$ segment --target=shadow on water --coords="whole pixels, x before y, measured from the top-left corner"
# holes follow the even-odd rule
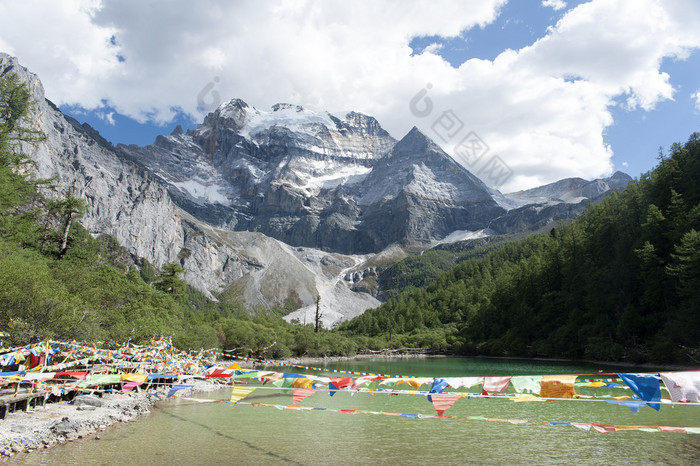
[[[248,441],[239,439],[212,428],[211,426],[174,414],[160,408],[161,413],[184,422],[198,426],[210,432],[211,434],[241,443],[253,450],[260,452],[269,457],[292,464],[303,466],[303,463],[300,463],[291,459],[266,450]],[[255,398],[271,397],[269,395],[264,395]],[[179,406],[187,406],[182,404]]]

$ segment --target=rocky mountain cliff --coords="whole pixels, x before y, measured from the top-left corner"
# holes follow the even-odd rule
[[[56,179],[60,190],[46,195],[59,196],[75,186],[76,194],[88,202],[88,210],[79,221],[94,235],[111,234],[135,257],[146,259],[158,267],[173,260],[183,265],[185,280],[211,296],[234,287],[250,308],[280,305],[299,310],[289,317],[311,323],[315,298],[320,295],[325,325],[331,325],[380,304],[363,284],[376,281],[378,257],[402,258],[408,250],[419,251],[447,238],[521,230],[577,214],[580,198],[598,195],[625,183],[624,174],[593,182],[574,181],[505,196],[491,190],[415,128],[397,142],[371,116],[350,112],[341,118],[287,104],[274,105],[270,111],[259,110],[238,99],[225,103],[207,117],[198,128],[185,132],[179,128],[146,147],[120,145],[115,148],[90,127],[66,116],[46,98],[40,80],[11,57],[0,53],[0,75],[16,73],[29,85],[35,104],[31,114],[32,122],[46,134],[46,141],[22,148],[35,162],[37,176]]]
[[[372,117],[352,112],[340,119],[328,113],[318,113],[288,104],[277,104],[269,111],[259,110],[240,100],[231,100],[207,116],[203,124],[186,133],[178,129],[170,135],[160,137],[149,147],[118,146],[119,153],[161,179],[176,203],[197,218],[225,229],[240,231],[259,231],[289,244],[351,254],[376,253],[393,243],[428,244],[457,230],[486,228],[488,221],[506,212],[491,198],[488,188],[478,179],[454,161],[415,127],[398,143]]]
[[[249,308],[288,305],[298,309],[312,305],[317,295],[322,294],[323,303],[328,305],[324,324],[331,326],[335,321],[350,318],[380,303],[367,293],[354,293],[337,277],[345,268],[356,265],[358,258],[316,251],[298,250],[260,233],[250,232],[233,232],[217,229],[191,216],[173,201],[163,181],[129,159],[119,156],[116,150],[90,127],[62,114],[52,103],[44,98],[43,86],[36,76],[20,66],[16,58],[0,53],[0,76],[14,72],[28,83],[34,102],[31,118],[32,124],[44,132],[46,139],[40,143],[23,145],[22,150],[34,160],[37,177],[55,179],[59,190],[45,192],[49,197],[58,196],[69,191],[75,185],[76,195],[87,201],[88,209],[79,222],[94,235],[107,234],[114,236],[134,257],[146,259],[158,267],[169,262],[178,261],[185,270],[182,278],[211,296],[231,287],[236,288]],[[344,303],[340,311],[329,308],[339,300]]]

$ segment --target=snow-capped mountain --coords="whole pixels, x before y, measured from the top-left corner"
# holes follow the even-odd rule
[[[230,230],[259,231],[292,245],[314,247],[345,253],[363,253],[378,252],[393,243],[429,243],[454,231],[484,228],[490,220],[504,213],[481,181],[455,162],[436,145],[415,128],[400,141],[395,141],[371,116],[350,112],[341,119],[329,113],[319,113],[289,104],[277,104],[269,111],[262,111],[236,99],[224,104],[206,117],[203,124],[186,133],[178,129],[168,136],[161,136],[149,147],[119,146],[119,152],[162,179],[176,203],[199,219]]]
[[[515,202],[520,207],[529,204],[554,204],[563,203],[575,204],[587,199],[594,200],[612,190],[624,188],[633,179],[628,175],[617,170],[611,177],[590,181],[579,178],[569,178],[531,189],[505,194],[507,198]]]

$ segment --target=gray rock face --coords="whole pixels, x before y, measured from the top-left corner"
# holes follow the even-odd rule
[[[20,66],[16,58],[0,53],[0,74],[17,73],[29,86],[35,104],[30,122],[45,133],[47,140],[35,145],[24,144],[21,149],[35,162],[36,177],[55,178],[58,192],[46,191],[47,196],[59,196],[70,191],[75,182],[77,196],[87,201],[88,209],[79,222],[95,236],[105,233],[114,236],[133,256],[144,258],[157,267],[176,260],[184,269],[183,279],[211,296],[231,286],[239,287],[247,305],[267,308],[292,302],[299,306],[311,305],[316,295],[337,292],[327,290],[327,282],[332,279],[323,274],[316,275],[281,243],[260,233],[232,232],[217,229],[185,212],[174,202],[169,191],[174,192],[172,185],[163,183],[162,177],[150,173],[116,150],[93,129],[65,116],[50,102],[45,100],[43,87],[36,76]],[[356,300],[359,304],[353,307],[358,314],[379,302],[368,296],[350,292],[342,296],[352,304]],[[228,127],[236,129],[240,124],[241,112],[234,107],[222,122],[222,132]],[[197,155],[182,152],[183,167]],[[184,136],[176,130],[172,136],[160,137],[159,142]],[[368,122],[366,131],[374,131]],[[329,254],[319,252],[323,258]]]
[[[353,112],[340,119],[327,113],[321,114],[288,104],[277,104],[268,112],[260,111],[239,100],[232,100],[207,116],[203,124],[185,134],[179,131],[158,139],[149,147],[119,146],[119,152],[159,177],[166,183],[175,202],[198,219],[222,228],[239,231],[259,231],[289,244],[351,254],[377,252],[394,243],[428,243],[457,230],[484,228],[488,220],[503,213],[480,180],[456,163],[416,128],[397,143],[372,117]]]
[[[59,192],[45,192],[49,196],[59,196],[68,191],[75,182],[76,195],[87,201],[88,208],[80,223],[93,234],[107,233],[113,236],[134,255],[144,257],[158,265],[175,260],[184,240],[177,207],[171,200],[167,192],[156,179],[134,164],[116,157],[106,141],[98,141],[74,120],[69,120],[52,104],[44,98],[44,90],[37,77],[18,64],[16,59],[0,53],[0,74],[14,72],[29,84],[35,105],[31,117],[32,123],[46,135],[46,140],[34,145],[25,143],[20,148],[36,162],[37,177],[54,178],[59,186]]]

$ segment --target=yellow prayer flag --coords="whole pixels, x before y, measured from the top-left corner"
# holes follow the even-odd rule
[[[547,401],[534,395],[530,394],[516,394],[515,397],[511,398],[514,402],[542,402]]]
[[[592,388],[605,387],[607,384],[605,382],[591,382],[579,386],[584,387],[594,387]]]
[[[122,374],[120,378],[122,382],[123,381],[126,381],[140,383],[144,383],[148,381],[148,375],[146,374]]]
[[[257,388],[255,387],[244,387],[240,386],[238,387],[234,387],[232,393],[230,400],[231,403],[234,404],[247,396]]]
[[[308,389],[312,387],[314,382],[310,379],[302,378],[298,378],[296,379],[295,379],[292,385],[293,388],[301,388]]]
[[[409,378],[401,379],[397,381],[397,385],[404,384],[408,384],[417,391],[421,385],[428,383],[432,383],[432,379],[419,377],[417,378]]]

